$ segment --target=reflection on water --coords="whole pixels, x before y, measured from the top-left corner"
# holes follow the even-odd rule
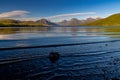
[[[120,35],[120,28],[114,27],[115,28],[108,27],[110,28],[106,27],[102,28],[104,27],[11,27],[7,28],[1,27],[0,30],[0,47],[10,47],[21,46],[19,47],[28,46],[34,46],[55,44],[76,43],[85,42],[89,42],[105,40],[109,40],[110,38],[113,39],[118,38],[120,37],[119,33]]]
[[[119,35],[120,31],[120,28],[110,28],[106,27],[108,28],[96,27],[26,27],[18,28],[20,27],[12,28],[13,27],[9,28],[2,28],[4,27],[0,28],[0,38],[1,40],[8,39],[24,39],[35,38],[46,37],[50,37],[65,36],[100,36],[115,37],[120,37]]]
[[[29,49],[29,48],[25,49],[7,50],[0,50],[0,80],[112,80],[109,78],[113,77],[116,77],[116,75],[120,75],[120,66],[119,68],[120,62],[120,50],[119,46],[120,42],[119,38],[120,30],[119,28],[111,28],[105,27],[107,28],[99,27],[35,27],[31,27],[27,28],[27,27],[20,28],[16,27],[18,28],[0,28],[0,48],[8,48],[36,46],[45,45],[58,45],[62,44],[64,45],[66,44],[67,46],[50,47],[40,48],[33,48]],[[60,59],[55,63],[54,64],[49,61],[48,56],[48,54],[52,51],[59,52],[60,56]],[[109,64],[110,62],[109,63],[110,60],[112,64],[113,62],[113,65]],[[77,44],[76,43],[80,45],[74,45],[72,44]],[[72,45],[67,45],[67,44],[71,44]],[[117,59],[115,58],[118,57]]]

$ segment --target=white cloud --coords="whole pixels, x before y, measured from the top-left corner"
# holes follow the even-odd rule
[[[20,10],[16,10],[14,11],[7,12],[1,13],[0,14],[0,18],[11,18],[21,20],[27,20],[25,21],[34,20],[35,21],[43,18],[53,21],[60,21],[64,19],[71,19],[73,17],[77,17],[78,19],[79,16],[82,17],[86,15],[92,15],[97,13],[95,12],[88,12],[80,13],[76,13],[62,14],[52,16],[44,17],[28,17],[30,18],[27,17],[26,19],[25,14],[26,16],[29,12],[28,11]]]
[[[23,17],[29,13],[28,11],[20,10],[17,10],[8,12],[0,13],[0,18],[19,18]]]
[[[73,16],[71,17],[75,16],[88,15],[93,14],[97,14],[94,12],[88,12],[84,13],[77,13],[65,14],[57,15],[48,17],[44,17],[48,19],[49,19],[62,18],[66,17],[70,17]]]

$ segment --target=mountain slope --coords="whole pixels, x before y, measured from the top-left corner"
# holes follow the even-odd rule
[[[63,20],[63,21],[58,23],[59,25],[64,26],[80,26],[82,24],[92,22],[97,20],[101,18],[89,18],[91,17],[88,18],[84,20],[80,20],[76,18],[72,18],[71,20]]]
[[[115,14],[103,19],[92,22],[91,23],[83,24],[85,26],[120,26],[120,12],[119,14]]]
[[[36,27],[41,26],[49,26],[47,25],[48,23],[48,22],[44,23],[45,24],[34,21],[22,21],[10,19],[0,19],[0,27],[14,27],[12,26],[17,27],[21,27],[30,26],[34,27],[32,26],[38,26]],[[49,21],[49,25],[50,24],[53,24],[51,23]]]
[[[41,20],[36,21],[37,23],[48,26],[56,26],[58,25],[45,19],[41,19]]]

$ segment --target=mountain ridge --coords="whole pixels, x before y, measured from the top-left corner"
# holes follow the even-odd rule
[[[105,18],[92,22],[91,23],[83,24],[83,26],[120,26],[120,13],[116,13],[118,14],[114,14]]]
[[[71,20],[64,20],[58,23],[59,25],[64,26],[79,26],[83,24],[95,21],[100,19],[102,18],[94,18],[88,17],[90,18],[86,18],[85,20],[80,20],[76,18],[72,18]]]
[[[50,26],[57,26],[57,24],[47,20],[48,19],[39,19],[41,20],[37,20],[36,22],[43,25]]]
[[[41,19],[37,21],[23,21],[11,19],[0,19],[0,27],[18,27],[31,26],[31,27],[34,26],[53,26],[58,25],[54,23],[49,21],[46,19]]]

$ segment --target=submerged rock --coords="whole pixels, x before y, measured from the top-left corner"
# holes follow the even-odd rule
[[[58,60],[59,60],[60,56],[61,55],[57,52],[50,52],[49,56],[48,57],[50,61],[54,63],[55,62]]]

